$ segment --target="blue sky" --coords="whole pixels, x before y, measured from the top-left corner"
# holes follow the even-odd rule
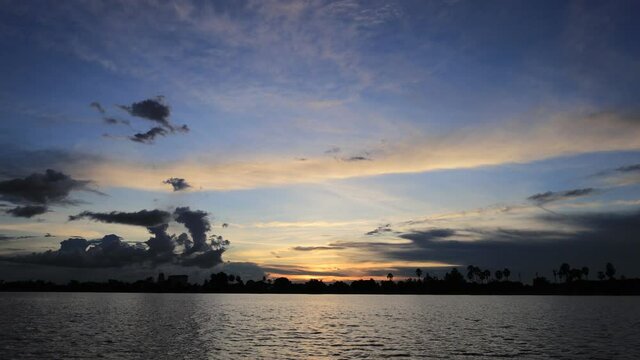
[[[410,234],[445,228],[455,233],[438,241],[491,242],[503,229],[560,231],[551,241],[602,239],[600,252],[608,258],[596,259],[586,250],[570,256],[582,266],[603,267],[599,262],[616,261],[624,272],[634,275],[633,259],[623,254],[638,247],[637,241],[607,246],[607,234],[634,235],[625,229],[593,228],[581,221],[590,216],[634,217],[638,209],[638,172],[619,170],[640,163],[638,96],[640,89],[639,5],[634,2],[412,1],[391,2],[323,1],[251,1],[37,2],[3,1],[0,10],[0,67],[4,69],[0,86],[0,141],[3,153],[2,182],[53,169],[90,184],[105,195],[79,190],[67,195],[79,202],[46,204],[49,211],[34,217],[0,216],[1,251],[9,259],[27,252],[57,249],[60,241],[75,235],[95,240],[112,232],[133,243],[149,239],[146,227],[90,221],[67,221],[68,216],[83,212],[134,212],[144,209],[171,211],[181,205],[208,212],[216,231],[232,241],[223,259],[250,268],[254,275],[265,269],[274,274],[320,276],[325,279],[375,276],[390,270],[400,274],[418,266],[438,270],[475,261],[486,267],[521,266],[522,273],[550,273],[556,258],[506,259],[500,265],[482,253],[473,258],[426,252]],[[169,120],[174,126],[188,125],[190,132],[170,131],[148,143],[130,141],[158,124],[121,108],[158,96],[170,110]],[[176,193],[162,181],[170,177],[184,178],[192,187]],[[528,235],[504,241],[536,245],[536,235]],[[539,204],[528,197],[553,191],[553,200]],[[391,230],[373,237],[364,234],[388,223]],[[4,195],[3,209],[25,205]],[[574,189],[592,189],[581,196],[561,196]],[[140,274],[136,263],[116,272]],[[298,252],[297,246],[334,248]],[[408,247],[422,257],[400,256]],[[169,225],[176,234],[185,231],[179,223]],[[106,124],[105,117],[129,123]],[[89,105],[98,101],[104,113]],[[360,246],[339,246],[356,241]],[[389,243],[381,252],[379,242]]]

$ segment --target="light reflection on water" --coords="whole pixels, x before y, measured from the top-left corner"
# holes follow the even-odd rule
[[[640,359],[640,297],[470,296],[356,295],[276,295],[220,294],[0,293],[0,357],[4,359],[21,358],[70,358],[156,359],[321,358],[373,358],[396,357],[431,358],[485,358],[502,357],[525,358],[621,358]]]

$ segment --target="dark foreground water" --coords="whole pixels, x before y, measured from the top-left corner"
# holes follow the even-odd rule
[[[97,358],[127,359],[322,358],[373,358],[396,357],[429,358],[483,358],[502,357],[525,358],[610,359],[615,358],[640,359],[640,297],[472,296],[294,295],[201,294],[0,293],[0,358],[84,359]]]

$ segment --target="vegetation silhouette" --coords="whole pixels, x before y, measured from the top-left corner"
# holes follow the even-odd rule
[[[160,273],[157,279],[151,277],[130,283],[111,279],[104,283],[95,282],[80,282],[73,280],[63,285],[42,281],[21,281],[7,282],[0,280],[0,291],[46,291],[79,292],[144,292],[221,293],[332,294],[467,294],[490,295],[640,295],[640,278],[627,279],[623,276],[616,278],[616,269],[612,263],[607,263],[604,270],[598,271],[598,280],[588,280],[588,267],[573,268],[566,262],[553,270],[554,282],[536,273],[531,285],[509,280],[510,270],[506,268],[492,272],[473,265],[467,266],[466,278],[457,268],[453,268],[440,279],[419,269],[415,271],[416,277],[393,282],[394,274],[388,273],[386,282],[372,279],[355,280],[350,283],[339,281],[325,283],[323,280],[312,279],[302,283],[296,283],[283,276],[273,279],[265,277],[258,281],[251,280],[245,281],[239,276],[222,272],[212,274],[201,284],[188,283],[188,275],[167,275]]]

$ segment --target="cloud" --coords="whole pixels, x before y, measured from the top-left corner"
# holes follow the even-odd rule
[[[106,124],[113,125],[121,124],[125,125],[130,126],[130,121],[128,120],[117,119],[112,117],[104,117],[103,120]]]
[[[130,105],[120,105],[119,107],[127,112],[132,116],[141,118],[155,122],[168,129],[173,130],[173,126],[170,124],[169,119],[171,112],[170,106],[165,103],[163,95],[154,98],[143,100],[139,102],[135,102]]]
[[[457,233],[451,229],[431,229],[424,231],[415,231],[410,233],[406,233],[399,236],[401,238],[405,239],[410,240],[414,243],[430,242],[436,239],[440,239],[449,238],[455,235]]]
[[[19,236],[9,236],[0,234],[0,241],[18,240],[23,239],[37,238],[38,236],[31,235]]]
[[[181,178],[172,177],[162,182],[165,184],[169,184],[173,187],[173,191],[180,191],[185,190],[190,187],[192,186],[186,182],[185,179]]]
[[[205,154],[197,155],[177,161],[151,165],[127,162],[99,162],[78,171],[112,186],[162,190],[162,181],[178,173],[208,189],[217,190],[233,190],[316,182],[357,177],[399,173],[414,173],[450,169],[461,169],[515,163],[525,163],[554,157],[605,151],[640,150],[640,122],[637,115],[633,117],[612,113],[597,113],[580,116],[559,115],[553,118],[532,123],[515,123],[496,126],[456,130],[448,134],[418,135],[389,144],[376,151],[375,161],[346,162],[323,156],[295,162],[290,156],[273,156],[261,155],[232,162],[222,162]],[[133,172],[138,175],[134,178],[128,175]]]
[[[153,144],[157,136],[166,136],[168,132],[164,128],[158,127],[153,127],[148,131],[144,133],[137,133],[129,138],[131,141],[148,144]]]
[[[166,223],[158,225],[154,226],[149,226],[148,230],[153,236],[148,240],[144,243],[148,246],[149,252],[154,254],[157,256],[161,256],[163,253],[167,259],[163,261],[167,261],[174,256],[174,252],[175,246],[177,242],[175,236],[167,234],[168,224]]]
[[[96,101],[97,102],[94,102],[90,103],[90,107],[94,108],[95,109],[101,114],[105,114],[106,112],[105,110],[100,103]]]
[[[5,212],[15,217],[19,217],[30,218],[34,216],[43,214],[47,212],[48,210],[46,206],[38,205],[28,205],[24,206],[18,206],[12,209],[8,210]]]
[[[328,250],[340,250],[345,249],[344,247],[336,246],[297,246],[292,248],[292,250],[299,251],[309,251]]]
[[[181,261],[181,265],[186,266],[196,266],[202,268],[210,268],[218,264],[222,263],[222,254],[224,250],[218,249],[220,250],[210,250],[198,253],[190,257],[184,257]]]
[[[189,267],[193,266],[210,269],[222,263],[222,256],[229,242],[220,236],[212,235],[207,241],[207,233],[211,228],[205,211],[192,210],[187,207],[178,207],[174,214],[160,210],[144,210],[127,213],[123,212],[95,213],[86,211],[70,217],[70,221],[85,218],[107,223],[114,223],[146,227],[152,236],[146,241],[130,243],[124,241],[119,236],[112,234],[99,239],[89,240],[79,237],[73,237],[61,242],[60,249],[26,255],[20,255],[0,257],[1,261],[68,267],[91,268],[123,267],[136,265],[155,266],[162,264],[170,264]],[[167,233],[172,214],[176,221],[186,226],[193,239],[183,233],[178,236]]]
[[[539,205],[543,205],[552,202],[560,201],[565,200],[592,195],[598,191],[593,188],[583,188],[581,189],[576,189],[564,191],[556,192],[547,191],[549,192],[534,194],[526,199],[529,200]]]
[[[120,212],[114,211],[107,213],[100,213],[85,211],[78,214],[69,216],[69,221],[74,221],[85,218],[100,222],[150,227],[166,224],[171,220],[171,214],[165,211],[154,209],[156,210],[142,210],[135,212]]]
[[[184,124],[175,129],[175,130],[179,132],[187,133],[191,130],[190,129],[186,124]]]
[[[610,185],[617,186],[615,187],[632,185],[640,183],[640,164],[633,164],[619,167],[614,169],[610,169],[599,172],[592,176],[599,177],[604,177],[606,182]]]
[[[121,237],[111,234],[95,240],[87,240],[83,238],[70,238],[61,242],[58,250],[53,251],[51,250],[40,253],[34,253],[27,255],[4,257],[0,257],[0,260],[23,263],[82,268],[124,267],[131,264],[144,262],[150,260],[146,250],[138,246],[123,242]]]
[[[640,164],[635,164],[633,165],[625,166],[614,169],[616,170],[614,171],[626,173],[629,172],[639,172],[640,170]]]
[[[375,258],[379,261],[424,262],[432,261],[453,264],[467,265],[471,264],[491,268],[507,266],[529,276],[536,272],[549,276],[551,270],[563,262],[596,268],[609,261],[613,262],[627,273],[637,273],[637,255],[640,251],[640,230],[636,225],[640,220],[640,210],[616,213],[602,212],[579,214],[571,213],[560,216],[547,214],[534,218],[539,221],[544,228],[530,228],[525,226],[518,228],[470,228],[465,225],[459,227],[418,229],[405,231],[397,238],[409,241],[401,242],[396,241],[374,242],[336,242],[327,245],[344,247],[346,252],[350,249],[357,249],[359,254],[345,253],[354,261]]]
[[[344,158],[343,161],[349,162],[364,161],[371,161],[373,160],[369,157],[361,156],[351,156],[353,157]]]
[[[104,116],[103,119],[104,123],[111,125],[123,124],[124,125],[130,126],[130,121],[126,120],[123,120],[108,116]],[[97,110],[101,115],[105,115],[106,114],[106,110],[104,108],[99,102],[95,101],[90,104],[90,108],[91,107]]]
[[[98,192],[88,186],[93,182],[85,180],[76,180],[65,174],[54,170],[48,169],[43,174],[35,173],[23,178],[0,181],[0,200],[18,204],[72,204],[76,202],[69,199],[69,194],[73,191],[83,191]]]
[[[171,109],[169,105],[165,103],[165,100],[163,96],[157,96],[157,97],[135,102],[130,105],[120,105],[119,107],[124,110],[132,116],[152,121],[158,124],[162,128],[166,129],[171,132],[177,131],[180,132],[189,132],[189,127],[185,124],[180,126],[176,126],[171,123],[169,118],[171,113]]]
[[[377,228],[373,230],[366,233],[364,234],[367,235],[377,235],[390,232],[393,232],[393,229],[390,228],[391,224],[387,224],[383,226],[380,226]]]
[[[186,133],[190,131],[189,127],[185,124],[180,126],[173,125],[170,121],[171,110],[170,106],[166,104],[163,96],[157,96],[157,97],[135,102],[129,105],[120,105],[119,108],[123,109],[131,116],[144,119],[153,122],[157,125],[145,132],[140,132],[128,137],[132,141],[147,144],[153,144],[155,140],[158,136],[165,136],[171,133],[179,132]],[[103,117],[104,122],[111,125],[120,124],[130,125],[129,120],[122,120],[111,117]]]
[[[207,217],[208,213],[200,210],[192,210],[188,207],[177,207],[174,213],[175,219],[178,223],[183,224],[188,230],[191,235],[193,242],[193,246],[189,251],[200,251],[207,250],[208,246],[206,242],[206,234],[210,229],[211,227]]]
[[[85,180],[76,180],[65,174],[54,170],[49,169],[42,173],[35,173],[23,178],[17,178],[0,182],[0,200],[20,205],[5,212],[16,217],[23,217],[30,218],[36,215],[42,214],[48,211],[48,206],[54,204],[75,204],[78,202],[69,198],[70,193],[74,191],[87,191],[105,195],[94,189],[90,188],[91,181]]]
[[[268,273],[273,273],[270,275],[287,276],[326,276],[343,277],[348,275],[344,273],[337,271],[322,271],[312,270],[308,268],[303,266],[290,265],[270,264],[260,266],[262,270]]]

